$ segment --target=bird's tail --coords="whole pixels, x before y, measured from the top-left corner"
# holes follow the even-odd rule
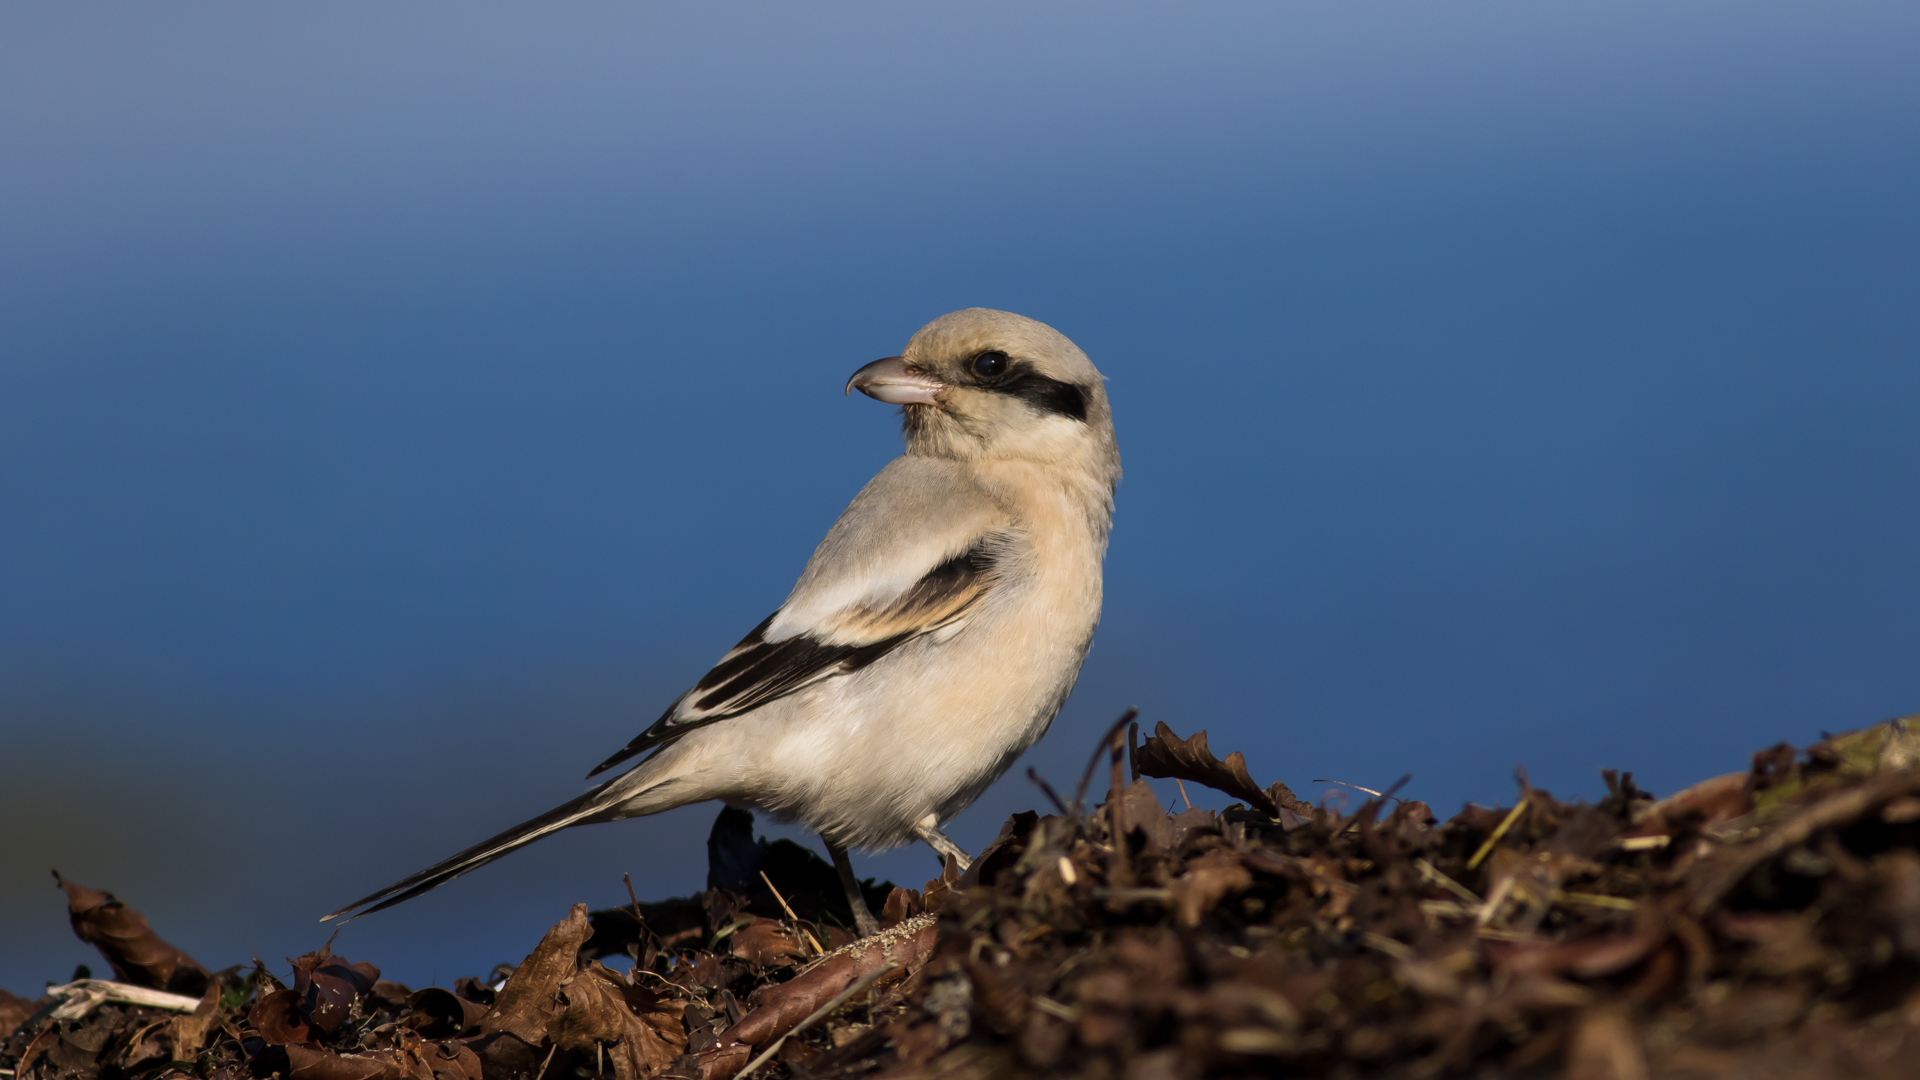
[[[570,826],[589,822],[610,804],[603,794],[615,784],[631,778],[631,774],[603,784],[566,803],[352,903],[322,918],[322,923],[363,907],[353,918],[394,906],[500,858],[546,835]]]

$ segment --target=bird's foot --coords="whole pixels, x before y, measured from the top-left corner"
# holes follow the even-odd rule
[[[972,859],[968,854],[936,827],[936,822],[930,816],[914,827],[914,835],[932,847],[941,857],[943,861],[950,856],[955,861],[959,870],[965,872],[971,865]]]

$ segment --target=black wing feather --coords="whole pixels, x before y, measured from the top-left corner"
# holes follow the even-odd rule
[[[831,643],[806,634],[770,643],[764,636],[777,612],[758,625],[691,689],[674,702],[656,722],[589,773],[589,778],[678,738],[692,730],[754,709],[820,680],[861,670],[912,638],[952,621],[976,599],[995,562],[991,536],[934,568],[882,610],[865,613],[881,624],[910,620],[913,613],[954,605],[941,619],[863,643]],[[690,698],[698,715],[675,719]]]

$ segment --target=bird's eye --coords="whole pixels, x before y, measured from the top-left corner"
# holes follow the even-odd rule
[[[989,351],[976,355],[971,362],[972,371],[979,377],[990,378],[1003,374],[1010,365],[1010,359],[1005,353],[997,351]]]

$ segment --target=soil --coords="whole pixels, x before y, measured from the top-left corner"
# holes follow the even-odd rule
[[[887,930],[858,941],[831,867],[796,844],[755,839],[750,814],[722,810],[710,839],[709,889],[692,897],[593,911],[576,904],[516,967],[418,992],[382,979],[373,963],[321,952],[295,960],[291,971],[206,967],[168,943],[136,910],[107,893],[63,880],[74,932],[100,950],[115,979],[77,982],[32,1000],[0,992],[0,1080],[556,1080],[657,1077],[1075,1077],[1147,1080],[1212,1077],[1878,1078],[1920,1075],[1920,716],[1754,755],[1752,767],[1656,800],[1613,772],[1599,804],[1566,803],[1524,781],[1512,807],[1468,807],[1444,823],[1425,805],[1378,792],[1350,814],[1300,801],[1282,784],[1256,785],[1239,754],[1216,758],[1202,733],[1184,740],[1162,725],[1143,742],[1126,717],[1103,742],[1073,804],[1046,790],[1052,812],[1016,814],[963,874],[956,864],[918,890],[874,885],[869,898]],[[1222,811],[1162,807],[1141,776],[1205,785],[1239,801]],[[1085,809],[1085,789],[1098,786],[1106,798]]]

